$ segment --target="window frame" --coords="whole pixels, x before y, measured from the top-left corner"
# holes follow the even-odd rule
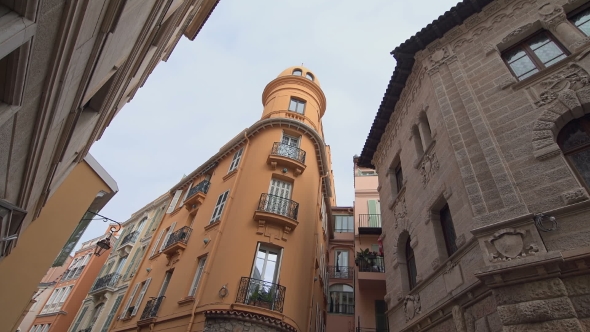
[[[201,257],[200,256],[197,266],[193,280],[189,289],[188,296],[193,298],[195,297],[204,271],[208,256],[206,255]]]
[[[566,131],[575,121],[580,122],[579,127],[584,130],[585,133],[590,136],[590,113],[583,116],[572,120],[566,123],[559,131],[556,136],[556,144],[558,145],[563,156],[574,175],[581,185],[590,191],[590,182],[587,182],[583,175],[578,168],[574,161],[572,160],[573,156],[588,150],[590,154],[590,143],[583,143],[566,150],[564,146],[567,137],[563,137],[567,133]]]
[[[571,54],[559,41],[555,36],[548,31],[544,29],[532,34],[514,45],[501,52],[501,57],[504,63],[508,68],[513,76],[520,82],[546,69],[561,62],[566,59],[565,58],[549,66],[545,66],[543,63],[534,52],[527,43],[527,42],[536,37],[542,34],[546,35],[563,53],[567,57]],[[520,78],[514,71],[508,62],[505,56],[506,54],[519,48],[523,50],[528,58],[532,61],[538,71],[524,78]]]
[[[228,173],[230,173],[237,169],[241,160],[243,153],[244,147],[243,147],[234,153],[230,166],[228,170]]]
[[[306,106],[306,100],[299,98],[291,96],[289,102],[288,111],[303,115],[305,114]],[[291,109],[291,105],[294,101],[297,105],[296,109],[294,110]],[[301,104],[302,106],[302,112],[299,112],[298,110]]]
[[[393,173],[396,183],[396,188],[398,194],[403,188],[404,185],[403,182],[403,171],[401,166],[401,162],[399,162],[394,168],[394,173]]]
[[[210,220],[210,224],[211,224],[221,219],[227,199],[229,198],[229,190],[230,192],[229,188],[228,190],[224,192],[219,195]]]
[[[300,68],[296,68],[292,71],[292,75],[295,76],[303,76],[303,72]],[[298,74],[295,73],[298,72]]]
[[[409,290],[414,289],[417,285],[417,268],[415,258],[415,254],[411,245],[411,239],[408,235],[405,246],[405,250],[404,254],[405,256]]]
[[[573,21],[574,17],[582,13],[587,10],[590,10],[590,4],[585,4],[567,14],[567,20],[579,31],[585,36],[590,37],[590,35],[586,35],[578,26],[577,27]]]
[[[457,236],[452,217],[448,203],[439,210],[439,217],[441,229],[444,241],[446,250],[448,257],[450,257],[458,251],[458,247],[456,243]],[[442,215],[448,216],[448,219],[445,217]]]

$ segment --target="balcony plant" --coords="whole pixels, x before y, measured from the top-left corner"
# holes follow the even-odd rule
[[[275,294],[274,285],[267,289],[266,290],[264,286],[260,288],[260,285],[256,285],[254,290],[250,297],[249,301],[252,305],[272,310]]]

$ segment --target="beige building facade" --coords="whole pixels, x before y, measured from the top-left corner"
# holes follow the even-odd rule
[[[123,223],[120,234],[109,255],[78,311],[76,316],[69,327],[68,332],[107,332],[111,323],[116,319],[115,314],[121,304],[123,297],[129,288],[129,281],[135,275],[151,241],[154,233],[162,219],[169,199],[167,195],[163,195],[134,213],[131,218]]]
[[[359,165],[374,168],[378,174],[381,205],[389,327],[393,331],[590,331],[590,275],[586,267],[590,264],[590,234],[588,189],[590,184],[590,90],[589,26],[590,14],[588,1],[475,0],[461,2],[394,50],[397,64],[359,160]]]

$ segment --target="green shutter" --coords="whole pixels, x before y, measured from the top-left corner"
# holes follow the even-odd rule
[[[78,318],[73,326],[72,331],[78,331],[78,328],[88,308],[86,305],[82,310]]]
[[[127,269],[124,275],[123,280],[126,280],[129,274],[133,269],[135,261],[138,256],[139,252],[143,249],[139,248],[135,251],[135,252],[131,261],[129,264]]]
[[[94,216],[93,214],[86,212],[68,239],[60,252],[54,261],[51,267],[57,267],[62,266],[70,255],[76,245],[85,231]]]
[[[368,207],[368,213],[370,214],[369,219],[369,227],[378,227],[378,217],[374,215],[378,214],[377,209],[377,201],[375,200],[369,200],[367,201]]]
[[[120,304],[124,295],[125,294],[120,294],[117,298],[101,330],[101,332],[107,332],[109,327]]]

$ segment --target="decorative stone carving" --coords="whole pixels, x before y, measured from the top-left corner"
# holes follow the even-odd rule
[[[455,243],[457,247],[458,248],[462,247],[466,242],[465,234],[462,234],[456,238]]]
[[[527,232],[523,230],[511,228],[506,228],[500,230],[493,234],[489,241],[492,246],[489,257],[488,256],[490,262],[495,262],[508,261],[521,258],[529,255],[533,255],[539,251],[538,247],[534,242],[525,243]]]
[[[531,28],[533,24],[529,23],[514,30],[507,35],[502,39],[502,43],[510,43],[517,38],[523,33],[530,29]]]
[[[440,266],[440,261],[438,257],[434,259],[431,263],[432,269],[435,270]]]
[[[440,168],[438,160],[436,154],[436,152],[432,152],[430,155],[426,154],[424,156],[422,162],[420,166],[420,172],[422,176],[422,183],[424,188],[425,188],[430,179]]]
[[[498,82],[498,85],[501,90],[503,90],[507,88],[513,84],[516,83],[516,79],[512,76],[509,76],[504,79]]]
[[[585,189],[581,188],[575,190],[566,192],[562,194],[563,199],[567,205],[574,204],[579,202],[584,201],[589,199],[588,194],[587,194]]]
[[[487,43],[483,45],[483,51],[486,56],[487,56],[497,51],[497,47],[491,44]]]
[[[414,318],[416,315],[421,313],[421,309],[420,298],[418,294],[414,295],[407,295],[404,300],[404,310],[406,318],[406,322]]]
[[[566,21],[567,19],[566,15],[562,7],[550,3],[546,3],[539,8],[539,13],[541,20],[542,25],[547,29],[551,30],[561,23]]]
[[[460,305],[454,305],[452,308],[452,315],[455,326],[457,332],[467,332],[467,328],[466,324],[463,310]]]
[[[590,78],[587,72],[582,68],[576,64],[572,63],[566,68],[552,75],[539,84],[541,91],[539,94],[539,100],[534,103],[540,107],[548,104],[558,99],[560,91],[567,89],[576,91],[590,84]]]
[[[394,203],[393,209],[395,222],[393,227],[397,229],[400,223],[404,222],[407,215],[407,208],[406,204],[405,195],[401,197]]]
[[[441,64],[442,60],[446,59],[449,55],[447,48],[440,48],[436,50],[435,51],[435,52],[430,55],[429,59],[433,66],[435,66]]]
[[[582,39],[575,42],[569,46],[569,49],[573,50],[574,52],[584,47],[589,44],[590,44],[590,37],[586,37]]]

